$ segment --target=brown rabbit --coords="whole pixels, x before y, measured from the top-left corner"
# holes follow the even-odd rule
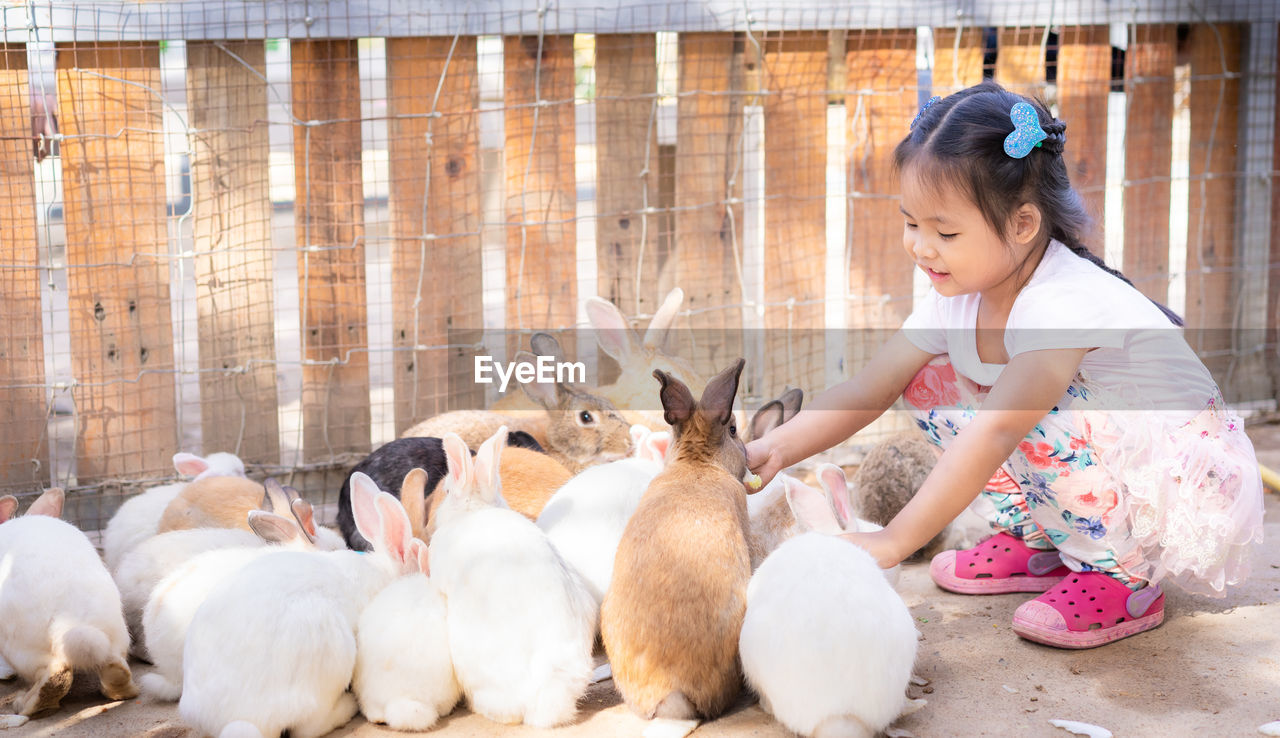
[[[917,431],[895,435],[879,443],[868,453],[851,478],[855,516],[882,526],[887,525],[916,493],[936,464],[940,451]],[[933,555],[946,549],[952,526],[948,526],[920,549],[908,557],[908,561],[930,560]]]
[[[247,512],[258,509],[268,511],[288,518],[294,515],[291,507],[293,500],[282,486],[274,480],[267,480],[267,484],[239,477],[212,477],[190,483],[166,508],[157,527],[157,534],[178,530],[198,528],[235,528],[250,531]]]
[[[538,516],[556,490],[573,477],[573,473],[549,455],[531,449],[506,446],[499,460],[500,477],[502,481],[502,497],[509,508],[534,521]],[[444,497],[443,489],[438,485],[431,495],[427,520],[431,520]],[[428,541],[429,537],[415,532],[415,536]]]
[[[428,419],[410,428],[401,437],[441,437],[450,432],[457,433],[469,447],[477,447],[504,424],[511,430],[524,430],[534,437],[552,458],[574,473],[594,464],[623,458],[631,452],[630,426],[609,400],[565,382],[537,383],[521,383],[523,391],[542,408],[540,418],[515,418],[500,413],[470,410],[448,412]],[[559,345],[548,333],[535,334],[534,345],[540,355],[553,357],[558,364],[565,361]],[[537,357],[529,352],[517,352],[516,361],[536,361]]]
[[[617,551],[612,581],[602,605],[602,635],[617,687],[628,705],[641,716],[672,719],[715,718],[738,696],[742,682],[737,646],[746,606],[746,589],[751,573],[747,536],[746,492],[741,481],[746,469],[744,443],[738,435],[732,407],[744,361],[740,359],[710,381],[698,402],[683,383],[658,369],[654,373],[661,383],[660,398],[673,433],[667,466],[650,484],[626,527]]]

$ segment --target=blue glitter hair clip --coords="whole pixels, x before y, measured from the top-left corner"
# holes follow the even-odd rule
[[[910,129],[913,129],[924,114],[934,103],[938,102],[942,98],[939,96],[933,96],[928,100],[913,119],[910,125]]]
[[[1048,136],[1041,127],[1037,113],[1033,106],[1025,102],[1018,102],[1011,108],[1010,117],[1015,127],[1013,132],[1005,138],[1003,146],[1007,155],[1016,159],[1021,159],[1027,156],[1033,148],[1039,147]]]

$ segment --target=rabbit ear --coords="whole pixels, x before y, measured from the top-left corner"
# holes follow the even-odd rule
[[[265,493],[262,508],[277,515],[287,517],[290,513],[291,498],[289,494],[279,481],[273,478],[268,478],[263,482]]]
[[[558,406],[560,398],[560,392],[558,384],[554,382],[522,382],[517,379],[517,383],[527,396],[537,404],[546,409],[553,409]],[[532,364],[536,366],[538,356],[526,351],[518,351],[514,358],[515,362]]]
[[[314,543],[316,535],[316,528],[314,520],[314,510],[310,503],[305,500],[299,498],[293,500],[290,506],[290,510],[300,529],[307,538],[309,542]]]
[[[426,515],[425,489],[428,477],[427,472],[421,468],[414,468],[407,473],[402,483],[400,491],[400,501],[407,515],[411,528],[413,538],[422,538]]]
[[[564,360],[563,350],[556,338],[550,334],[545,332],[537,332],[531,338],[531,347],[534,354],[541,356],[547,356],[551,357],[558,363],[562,363]]]
[[[670,329],[678,313],[683,300],[684,293],[681,288],[677,287],[670,291],[651,320],[642,340],[643,346],[651,348],[659,348],[664,346]]]
[[[462,493],[468,493],[474,478],[473,461],[469,449],[459,436],[453,433],[448,433],[442,438],[442,443],[445,454],[448,474],[445,480],[447,490]]]
[[[173,464],[176,471],[180,474],[190,477],[195,477],[209,469],[209,463],[202,457],[186,452],[180,452],[173,455]]]
[[[358,531],[368,542],[376,544],[381,538],[382,525],[375,501],[376,497],[381,492],[372,479],[362,472],[353,472],[350,478],[350,496],[354,520]]]
[[[843,469],[833,464],[825,463],[818,467],[817,471],[820,483],[829,499],[837,517],[840,528],[847,531],[856,529],[855,517],[846,477]]]
[[[731,365],[711,379],[704,390],[698,406],[715,421],[721,424],[727,423],[732,416],[733,405],[741,373],[745,363],[744,359],[740,358]]]
[[[615,305],[599,297],[591,297],[585,301],[585,311],[589,322],[594,329],[598,346],[607,354],[621,364],[625,364],[639,347],[639,342],[626,319]]]
[[[632,446],[637,449],[641,448],[652,431],[646,426],[637,423],[630,426],[629,431],[632,441]]]
[[[665,460],[672,438],[672,434],[668,431],[657,431],[652,433],[645,439],[644,452],[644,457],[662,464]]]
[[[797,521],[803,529],[831,535],[835,535],[843,532],[835,513],[827,496],[822,491],[785,476],[783,482],[787,501]]]
[[[416,557],[419,570],[425,575],[429,575],[430,571],[429,564],[429,546],[423,541],[415,539],[414,544],[414,553]]]
[[[754,413],[749,424],[749,438],[754,439],[761,438],[784,422],[785,418],[785,410],[783,404],[778,400],[771,400]]]
[[[280,515],[262,510],[251,510],[248,514],[248,524],[251,530],[265,542],[273,544],[286,544],[291,542],[305,540],[310,541],[299,527],[291,520]]]
[[[492,504],[500,498],[501,494],[499,467],[501,453],[505,447],[507,434],[507,428],[504,424],[493,436],[482,443],[474,461],[475,479],[479,494],[483,499]]]
[[[659,369],[655,369],[652,374],[661,384],[659,395],[664,411],[664,420],[671,426],[686,422],[691,418],[696,407],[696,403],[691,393],[685,384],[671,375]]]
[[[375,549],[388,555],[396,562],[402,566],[409,560],[412,537],[410,521],[405,510],[396,498],[385,492],[381,492],[376,496],[375,501],[382,527],[382,536],[375,545]]]
[[[0,497],[0,523],[3,523],[12,518],[18,506],[17,498],[11,495]]]
[[[788,388],[777,400],[783,407],[782,423],[786,423],[800,411],[803,401],[803,391],[799,388]]]
[[[62,489],[54,486],[42,493],[30,507],[27,512],[28,515],[42,515],[57,518],[61,516],[65,497]]]

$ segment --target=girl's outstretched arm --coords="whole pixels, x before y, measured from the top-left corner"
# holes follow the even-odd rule
[[[899,397],[913,377],[934,356],[915,347],[900,330],[890,337],[863,369],[851,378],[824,391],[796,416],[763,437],[747,444],[747,464],[750,469],[760,475],[762,484],[766,484],[783,468],[840,443],[877,418]]]
[[[1006,461],[1025,437],[1063,397],[1088,348],[1032,351],[1016,355],[1010,360],[971,423],[962,429],[928,476],[919,491],[881,532],[845,534],[845,538],[867,549],[886,568],[896,565],[935,536],[973,501],[1002,463]]]

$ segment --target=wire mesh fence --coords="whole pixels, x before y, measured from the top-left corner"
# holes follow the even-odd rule
[[[585,297],[602,295],[642,328],[673,287],[685,295],[669,347],[708,375],[743,355],[749,407],[796,385],[812,394],[854,373],[927,290],[902,254],[893,151],[922,102],[993,77],[1013,90],[1041,96],[1068,125],[1070,173],[1096,222],[1090,245],[1149,295],[1187,316],[1187,335],[1234,404],[1273,409],[1280,380],[1276,330],[1280,289],[1275,72],[1278,10],[1270,1],[1109,3],[857,2],[766,3],[442,3],[429,12],[398,2],[30,2],[4,6],[0,66],[0,314],[0,492],[33,493],[50,484],[69,488],[69,517],[95,530],[128,493],[173,477],[173,452],[236,451],[257,473],[287,474],[316,500],[334,499],[345,471],[367,452],[440,410],[489,405],[496,389],[475,381],[475,356],[512,357],[534,331],[586,328]],[[567,354],[586,362],[593,383],[618,373],[588,332],[560,333]],[[893,414],[854,440],[871,441],[903,426]]]

